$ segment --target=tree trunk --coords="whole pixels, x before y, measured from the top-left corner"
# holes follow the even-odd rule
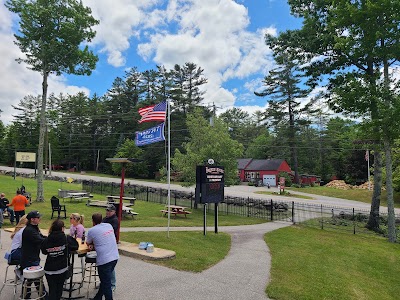
[[[44,202],[43,187],[43,155],[45,135],[46,125],[46,113],[47,91],[48,85],[47,83],[48,75],[45,71],[43,74],[42,91],[42,99],[40,115],[40,131],[39,135],[38,156],[38,163],[37,186],[37,197],[36,201],[40,202]]]
[[[289,141],[291,153],[292,161],[294,168],[294,183],[299,184],[298,160],[297,154],[296,139],[296,131],[294,117],[291,100],[289,100],[288,109],[289,107]]]
[[[389,241],[394,243],[397,240],[395,223],[394,202],[393,197],[392,174],[392,161],[391,146],[389,141],[387,137],[384,137],[383,141],[384,141],[385,154],[386,160],[386,187],[387,195],[388,217],[388,235]]]
[[[371,207],[370,214],[368,222],[366,226],[367,228],[376,232],[381,232],[379,215],[380,209],[380,202],[382,182],[382,155],[380,151],[376,150],[374,152],[374,180],[373,193],[371,201]]]

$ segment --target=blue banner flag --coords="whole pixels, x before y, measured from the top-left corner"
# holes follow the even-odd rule
[[[136,132],[136,137],[135,142],[136,146],[141,146],[154,143],[165,140],[164,131],[164,129],[165,123],[164,123],[159,124],[159,125],[140,132]]]

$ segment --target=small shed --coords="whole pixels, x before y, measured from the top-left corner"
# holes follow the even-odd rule
[[[259,179],[261,179],[264,185],[276,186],[279,180],[278,175],[281,172],[291,173],[291,168],[285,160],[281,159],[238,159],[238,170],[241,183],[242,182],[247,182]]]

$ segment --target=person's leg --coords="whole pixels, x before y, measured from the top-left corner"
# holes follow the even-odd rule
[[[1,227],[2,226],[4,222],[3,211],[4,210],[0,209],[0,229]]]
[[[45,275],[47,282],[49,292],[48,297],[49,300],[58,300],[61,298],[57,298],[56,292],[57,290],[57,285],[55,276],[57,276],[58,275],[53,275],[45,274]]]
[[[21,217],[20,212],[21,211],[15,211],[15,215],[16,223],[18,224],[20,220],[20,215]]]
[[[114,269],[117,262],[117,260],[116,260],[100,266],[98,266],[98,270],[100,281],[100,287],[98,292],[94,298],[92,299],[97,300],[101,300],[103,295],[105,296],[105,300],[112,300],[113,298],[111,287],[111,276],[112,272]]]
[[[115,268],[112,272],[111,277],[111,287],[113,291],[116,289],[116,279]]]
[[[66,272],[62,274],[53,275],[55,276],[55,282],[54,287],[55,291],[54,293],[55,297],[54,300],[58,300],[61,299],[63,291],[64,282],[66,278]],[[48,299],[51,300],[51,298]]]
[[[10,221],[13,225],[15,217],[14,212],[15,211],[10,208],[8,206],[6,209],[10,215]]]

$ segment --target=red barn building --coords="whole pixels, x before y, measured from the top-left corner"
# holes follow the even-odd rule
[[[262,180],[264,185],[277,186],[279,180],[278,175],[281,172],[285,172],[289,174],[292,172],[290,167],[286,161],[282,159],[238,159],[238,170],[241,183],[242,182],[247,182],[255,180],[260,179]]]

